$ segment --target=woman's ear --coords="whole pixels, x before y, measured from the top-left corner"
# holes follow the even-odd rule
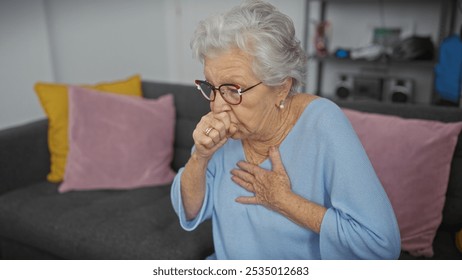
[[[280,91],[278,95],[284,100],[286,99],[289,93],[292,86],[293,80],[293,78],[289,77],[287,78],[286,78],[284,82],[280,87]]]
[[[288,79],[287,77],[281,86],[279,86],[279,92],[277,96],[277,102],[275,105],[281,110],[283,110],[285,107],[285,103],[286,99],[290,92],[290,90],[292,86],[292,78],[289,77]]]

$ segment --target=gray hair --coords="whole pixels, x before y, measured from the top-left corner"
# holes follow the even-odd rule
[[[193,57],[197,58],[203,63],[205,57],[213,56],[236,47],[254,57],[253,72],[265,84],[269,86],[281,86],[287,78],[292,78],[292,87],[289,94],[293,94],[302,83],[304,79],[306,56],[300,45],[300,41],[296,38],[294,24],[288,16],[280,12],[272,5],[262,1],[254,0],[244,2],[225,13],[210,17],[200,22],[191,41],[191,48],[193,52]]]

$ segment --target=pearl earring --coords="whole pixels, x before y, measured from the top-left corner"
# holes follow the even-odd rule
[[[286,100],[281,100],[279,104],[279,109],[281,109],[281,110],[285,108],[285,103],[284,105],[285,101]]]

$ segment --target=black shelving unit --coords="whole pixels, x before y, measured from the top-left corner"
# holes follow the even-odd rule
[[[458,0],[306,0],[305,7],[305,23],[306,21],[304,43],[305,49],[308,53],[311,36],[309,27],[310,23],[310,2],[319,2],[319,21],[327,20],[326,13],[330,3],[359,3],[372,4],[376,3],[378,5],[386,3],[392,3],[415,2],[416,6],[423,2],[439,3],[440,12],[438,32],[437,36],[438,40],[435,44],[435,47],[439,46],[442,40],[447,36],[454,33],[455,27],[455,20],[457,9]],[[348,63],[358,65],[363,65],[382,68],[387,68],[396,65],[412,68],[412,67],[427,68],[431,71],[437,62],[437,50],[435,50],[435,59],[424,61],[407,61],[385,60],[372,61],[361,59],[356,60],[339,58],[333,56],[319,57],[309,53],[309,60],[317,64],[317,75],[315,87],[315,93],[319,95],[323,95],[322,85],[324,66],[327,63],[335,62]],[[432,91],[432,103],[435,99],[436,95]]]

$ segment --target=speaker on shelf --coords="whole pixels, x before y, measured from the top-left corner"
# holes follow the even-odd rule
[[[385,88],[385,100],[390,102],[403,103],[408,103],[413,102],[413,97],[414,85],[413,80],[404,78],[391,78],[387,80],[387,84]]]
[[[353,85],[353,78],[351,75],[345,74],[339,74],[336,85],[336,89],[335,94],[337,98],[342,99],[347,99],[352,97]]]

